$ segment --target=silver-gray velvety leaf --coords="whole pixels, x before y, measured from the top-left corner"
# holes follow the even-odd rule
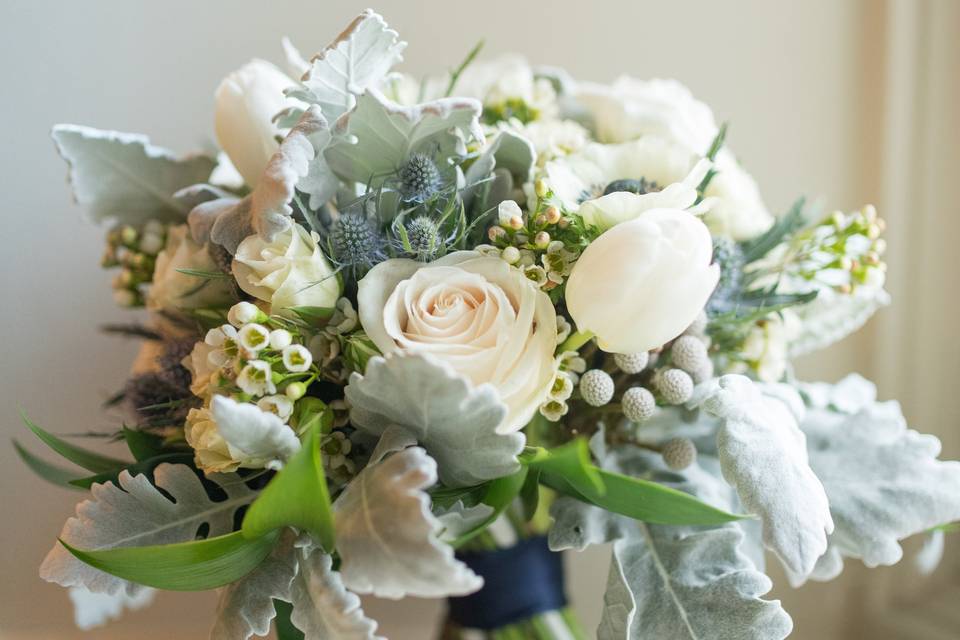
[[[144,474],[132,476],[125,470],[119,476],[119,488],[111,482],[91,486],[91,498],[77,504],[76,516],[68,519],[59,537],[76,548],[90,550],[177,543],[194,540],[201,525],[208,525],[208,537],[229,534],[233,529],[234,513],[240,507],[251,502],[255,496],[238,476],[231,474],[207,476],[225,490],[228,499],[218,502],[212,501],[194,471],[188,465],[159,464],[154,473],[155,487]],[[67,587],[82,586],[93,592],[115,594],[122,590],[132,597],[143,587],[100,571],[75,558],[58,542],[43,560],[40,570],[41,578]],[[169,499],[157,489],[164,489],[176,502]]]
[[[827,536],[834,528],[826,492],[809,464],[804,434],[798,427],[795,412],[802,412],[803,403],[795,392],[784,385],[771,386],[766,393],[745,376],[730,375],[720,378],[716,391],[703,401],[703,409],[723,420],[718,435],[718,451],[723,477],[735,488],[744,507],[762,518],[764,544],[777,555],[790,572],[808,574],[827,548]]]
[[[496,207],[506,196],[508,191],[497,188],[498,181],[506,181],[512,186],[514,182],[521,184],[526,183],[530,178],[536,158],[536,153],[531,141],[512,131],[502,129],[469,167],[465,175],[466,188],[462,195],[468,207],[475,196],[486,193],[487,197],[483,204],[484,208]],[[502,170],[495,174],[496,169]]]
[[[435,507],[434,514],[441,523],[442,531],[439,538],[444,542],[451,543],[460,536],[485,522],[495,511],[491,506],[481,503],[471,506],[465,506],[463,502],[458,500],[453,504],[445,508]]]
[[[297,550],[299,557],[299,571],[292,585],[290,600],[293,606],[291,620],[294,626],[304,633],[304,640],[386,640],[376,635],[377,623],[366,617],[361,607],[360,599],[344,587],[340,574],[332,569],[332,558],[314,546],[307,546]]]
[[[331,139],[330,130],[318,107],[311,106],[304,112],[299,121],[289,132],[267,164],[264,174],[252,192],[242,199],[228,197],[201,203],[190,212],[189,219],[192,235],[197,242],[213,241],[233,253],[244,238],[256,232],[268,241],[290,226],[293,209],[290,204],[301,180],[322,180],[326,164],[314,161]]]
[[[128,596],[123,590],[113,594],[92,592],[81,586],[69,587],[69,597],[74,607],[74,620],[77,627],[82,630],[87,630],[104,625],[111,621],[119,618],[125,610],[137,610],[145,607],[152,603],[156,593],[153,588],[144,588],[140,590],[133,596]]]
[[[744,535],[736,525],[697,530],[690,527],[673,527],[650,525],[637,521],[624,521],[624,537],[615,542],[603,613],[597,636],[599,640],[645,640],[651,637],[678,640],[779,640],[788,636],[792,630],[792,621],[777,601],[768,601],[760,598],[773,587],[770,578],[755,569],[749,559],[738,550]]]
[[[807,577],[817,580],[828,580],[839,574],[843,567],[843,558],[859,558],[869,567],[894,564],[902,558],[900,540],[939,525],[960,519],[960,462],[937,460],[941,446],[938,439],[909,429],[897,402],[870,402],[854,414],[844,414],[833,410],[810,408],[801,426],[807,437],[811,465],[826,489],[836,527],[829,540],[829,549],[810,576],[791,574],[791,582],[801,584]]]
[[[421,597],[441,597],[471,593],[482,586],[483,581],[454,556],[453,548],[437,539],[442,525],[430,511],[431,500],[425,490],[437,482],[437,465],[420,446],[404,449],[368,466],[350,482],[333,505],[338,552],[341,558],[340,570],[344,586],[356,592],[395,599],[409,595]]]
[[[650,525],[563,497],[554,504],[550,512],[555,521],[550,532],[551,548],[581,548],[587,544],[614,541],[613,554],[601,622],[597,637],[603,640],[635,640],[651,638],[687,639],[716,638],[778,640],[788,635],[793,623],[778,602],[761,599],[772,584],[743,552],[745,539],[738,522],[712,528]],[[699,456],[697,463],[679,472],[668,469],[659,454],[635,447],[620,445],[608,449],[603,443],[602,430],[591,439],[591,449],[604,468],[638,477],[644,477],[689,493],[722,508],[731,508],[736,497],[719,475],[718,462],[709,456]]]
[[[791,339],[789,347],[789,356],[795,357],[821,349],[841,340],[861,328],[876,311],[890,303],[890,295],[880,286],[865,286],[857,286],[851,294],[841,294],[828,287],[821,287],[816,298],[807,304],[797,306],[792,309],[800,318],[798,334]]]
[[[412,153],[421,152],[434,160],[442,173],[449,174],[454,170],[449,159],[466,155],[465,138],[471,137],[482,140],[483,134],[479,126],[479,116],[483,108],[478,100],[467,98],[444,98],[418,105],[404,106],[391,102],[376,90],[370,89],[360,97],[354,110],[338,120],[334,130],[336,140],[323,153],[332,171],[343,180],[363,184],[377,189],[390,176],[396,174],[406,163]]]
[[[174,197],[174,193],[193,184],[206,182],[217,163],[213,158],[201,154],[179,158],[168,150],[152,145],[144,135],[99,130],[83,126],[63,124],[53,127],[52,135],[58,151],[69,166],[69,176],[75,202],[87,208],[94,220],[111,220],[138,226],[151,219],[169,222],[183,222],[190,210],[186,204]]]
[[[367,8],[325,49],[313,57],[307,70],[302,79],[302,87],[288,92],[293,96],[310,104],[318,105],[330,123],[354,107],[357,96],[370,88],[378,86],[393,66],[402,60],[402,52],[406,46],[406,42],[400,41],[397,32],[389,28],[381,16]]]
[[[387,357],[371,357],[364,376],[354,373],[344,392],[351,405],[351,423],[359,429],[374,434],[381,434],[391,426],[401,427],[410,432],[438,463],[441,482],[450,487],[468,486],[516,472],[520,468],[516,457],[523,449],[525,438],[522,433],[499,434],[496,430],[508,411],[491,385],[475,386],[445,363],[425,355],[392,354]]]
[[[210,640],[247,640],[254,635],[265,636],[269,633],[272,621],[276,614],[273,599],[291,601],[291,587],[298,570],[292,533],[288,530],[269,556],[251,572],[239,580],[224,587],[220,591],[215,622],[210,634]]]

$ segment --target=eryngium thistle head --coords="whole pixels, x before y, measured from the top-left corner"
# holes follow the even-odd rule
[[[602,195],[618,192],[628,192],[641,195],[662,190],[656,182],[642,177],[639,179],[622,179],[616,180],[608,184],[604,190]]]
[[[438,224],[428,216],[418,216],[406,225],[407,236],[413,253],[420,259],[431,260],[442,249],[443,240],[440,236]]]
[[[124,390],[125,399],[131,409],[141,418],[154,419],[164,419],[174,422],[182,420],[190,409],[201,401],[190,393],[189,388],[185,389],[180,385],[173,383],[160,373],[151,372],[138,375],[128,380]]]
[[[706,307],[708,315],[718,315],[731,310],[736,306],[741,293],[743,274],[744,260],[743,251],[738,243],[728,238],[718,237],[714,239],[714,262],[720,266],[720,276],[718,284]]]
[[[357,271],[364,272],[385,258],[382,248],[383,242],[375,223],[363,211],[344,211],[334,222],[329,236],[334,257],[339,265]]]
[[[401,183],[401,193],[405,201],[423,202],[438,192],[442,185],[442,178],[436,163],[428,156],[421,153],[413,153],[400,171],[399,176]]]

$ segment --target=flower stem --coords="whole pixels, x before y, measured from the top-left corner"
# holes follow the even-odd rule
[[[569,351],[575,351],[595,337],[594,333],[590,331],[577,331],[569,336],[557,349],[558,353],[563,353]]]

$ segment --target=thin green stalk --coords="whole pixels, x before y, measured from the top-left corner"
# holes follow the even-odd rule
[[[594,333],[590,331],[577,331],[569,336],[557,349],[558,353],[563,353],[569,351],[576,351],[585,344],[595,337]]]

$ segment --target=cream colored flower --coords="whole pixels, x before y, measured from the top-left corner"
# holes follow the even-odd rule
[[[267,61],[255,59],[225,78],[215,91],[215,131],[218,142],[249,187],[255,187],[271,157],[278,147],[277,137],[284,133],[273,123],[273,117],[295,102],[286,98],[284,94],[285,89],[295,86],[296,82]]]
[[[682,333],[703,309],[719,278],[719,267],[711,265],[712,245],[710,233],[700,220],[688,212],[676,209],[654,209],[645,212],[636,219],[613,226],[587,247],[574,267],[566,286],[567,307],[579,331],[595,332],[602,350],[617,353],[637,353],[658,347]]]
[[[591,116],[598,140],[605,143],[621,143],[653,136],[666,140],[698,158],[704,156],[719,130],[712,112],[707,105],[695,99],[688,89],[676,81],[659,79],[644,81],[622,76],[611,85],[585,83],[578,87],[576,98]],[[774,221],[763,202],[755,181],[739,164],[731,151],[725,145],[715,159],[716,174],[704,195],[718,199],[704,219],[714,234],[728,236],[738,241],[747,240],[767,230]]]
[[[194,449],[196,465],[207,473],[221,473],[233,471],[240,467],[241,462],[233,456],[228,445],[219,432],[211,411],[205,407],[200,409],[191,409],[187,416],[184,433],[187,443]]]
[[[179,225],[169,228],[165,247],[157,256],[151,285],[146,296],[146,307],[153,311],[165,310],[171,311],[224,306],[230,304],[234,299],[229,282],[223,278],[214,278],[208,279],[183,273],[177,270],[186,269],[215,272],[219,270],[215,262],[208,253],[207,245],[196,244],[191,237],[187,225]]]
[[[259,299],[270,303],[272,313],[289,315],[288,308],[301,306],[334,307],[340,292],[340,285],[332,269],[317,244],[317,237],[298,224],[293,224],[290,228],[277,234],[273,241],[268,242],[258,235],[250,235],[240,243],[235,254],[232,269],[238,284],[243,291]]]
[[[457,252],[429,264],[408,260],[391,259],[374,267],[359,283],[358,300],[360,321],[367,335],[384,354],[400,352],[426,355],[445,362],[476,385],[489,384],[495,388],[509,411],[499,429],[502,433],[522,429],[532,417],[549,392],[555,374],[556,316],[551,300],[519,271],[499,258],[482,256],[475,252]]]
[[[685,209],[694,205],[697,197],[696,188],[710,167],[709,162],[698,158],[681,147],[662,138],[649,136],[640,140],[612,145],[593,143],[586,146],[578,152],[548,163],[545,170],[546,180],[568,210],[578,211],[587,223],[605,229],[624,221],[634,218],[643,211],[655,208]],[[604,195],[605,190],[615,181],[642,181],[643,193],[616,191]]]

